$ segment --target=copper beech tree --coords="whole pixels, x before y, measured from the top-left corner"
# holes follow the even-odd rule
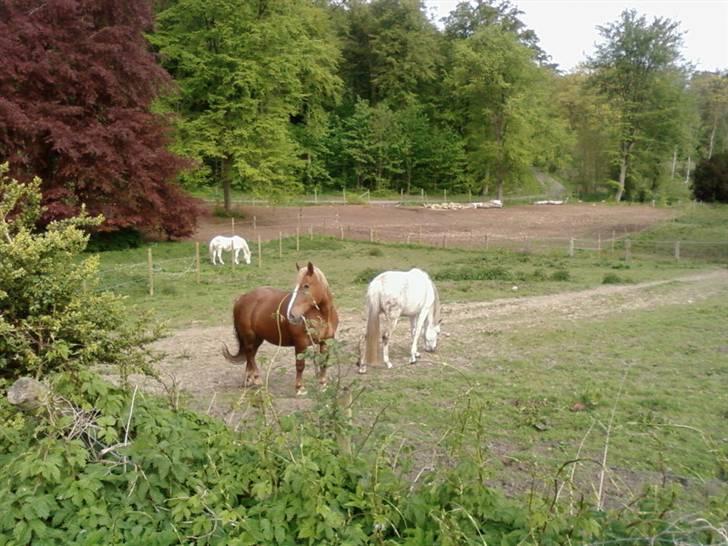
[[[149,111],[153,100],[172,85],[171,78],[158,64],[143,35],[152,25],[151,2],[143,0],[0,0],[0,118],[0,160],[9,162],[12,175],[21,180],[30,180],[36,175],[43,180],[44,223],[76,215],[83,203],[91,215],[102,214],[106,220],[99,229],[111,231],[127,228],[158,231],[170,237],[189,235],[194,228],[200,205],[174,184],[174,177],[187,165],[186,160],[168,151],[169,126],[164,118]]]

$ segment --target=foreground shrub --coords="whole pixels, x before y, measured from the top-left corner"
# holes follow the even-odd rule
[[[7,544],[117,544],[342,545],[431,545],[532,544],[551,545],[597,543],[646,544],[644,536],[666,545],[674,536],[691,543],[717,543],[720,536],[706,525],[675,524],[668,515],[675,497],[670,490],[653,490],[627,508],[614,512],[599,511],[584,501],[566,508],[532,494],[529,503],[506,499],[501,493],[484,485],[484,467],[462,452],[458,465],[431,471],[414,485],[381,449],[366,450],[368,434],[354,432],[348,439],[365,438],[354,445],[340,441],[347,428],[331,409],[336,406],[333,387],[322,396],[313,412],[253,424],[242,433],[235,433],[214,419],[187,411],[176,411],[152,396],[112,387],[87,371],[54,376],[54,399],[35,413],[23,413],[0,398],[0,534]]]
[[[56,370],[81,368],[101,363],[120,365],[124,370],[144,366],[147,356],[142,347],[155,336],[144,319],[131,323],[127,321],[122,298],[97,291],[97,277],[98,261],[96,257],[80,258],[89,240],[85,228],[100,224],[101,218],[79,217],[52,223],[40,234],[33,229],[41,214],[39,180],[26,185],[20,184],[6,176],[7,166],[0,166],[0,377],[14,378],[24,374],[39,377]]]

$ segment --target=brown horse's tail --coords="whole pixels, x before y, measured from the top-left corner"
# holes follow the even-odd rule
[[[226,343],[223,342],[223,346],[222,353],[225,359],[232,363],[238,364],[246,361],[246,357],[242,349],[243,347],[243,343],[241,335],[238,329],[237,310],[238,301],[236,304],[233,313],[233,323],[234,325],[236,338],[238,342],[238,352],[234,355],[230,353]]]
[[[363,365],[382,365],[382,360],[380,357],[380,340],[381,336],[380,321],[380,307],[377,295],[368,291],[367,296],[367,324],[365,338],[365,351]]]

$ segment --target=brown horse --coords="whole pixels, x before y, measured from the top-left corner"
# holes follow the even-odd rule
[[[334,337],[338,324],[338,315],[333,303],[333,297],[326,278],[321,270],[309,262],[306,267],[299,267],[293,291],[287,292],[269,287],[259,287],[239,297],[234,304],[233,314],[234,326],[239,346],[238,353],[233,356],[225,345],[222,353],[228,361],[236,363],[246,361],[246,385],[259,385],[261,382],[255,356],[263,341],[280,346],[294,346],[296,358],[296,394],[305,394],[302,382],[302,374],[305,367],[305,360],[299,356],[311,345],[318,344],[322,352],[326,352],[325,341]],[[325,385],[325,368],[323,365],[319,374],[319,383]]]

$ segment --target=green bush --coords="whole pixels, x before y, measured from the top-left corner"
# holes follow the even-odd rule
[[[75,369],[103,363],[119,365],[125,370],[144,367],[147,359],[143,346],[155,336],[144,317],[133,323],[127,321],[124,303],[120,297],[97,290],[98,259],[94,257],[80,259],[89,238],[84,229],[100,224],[101,218],[90,218],[83,214],[76,218],[50,224],[44,232],[35,232],[35,223],[41,216],[39,180],[26,185],[20,184],[6,176],[7,166],[0,166],[0,377],[13,378],[23,375],[41,377],[52,371]]]
[[[112,232],[98,232],[92,233],[87,245],[86,250],[90,252],[99,252],[123,250],[141,247],[142,241],[142,237],[138,230],[130,229],[123,229]]]
[[[564,269],[560,269],[553,272],[550,276],[550,280],[554,281],[565,282],[571,280],[571,276],[569,271]]]
[[[369,284],[376,276],[382,272],[382,269],[370,268],[365,268],[355,275],[353,282],[357,284]]]
[[[602,284],[629,284],[634,282],[632,280],[610,272],[604,275],[602,282]]]
[[[693,177],[692,187],[695,198],[700,201],[711,202],[728,203],[728,152],[714,154],[710,159],[701,160],[697,165]]]

